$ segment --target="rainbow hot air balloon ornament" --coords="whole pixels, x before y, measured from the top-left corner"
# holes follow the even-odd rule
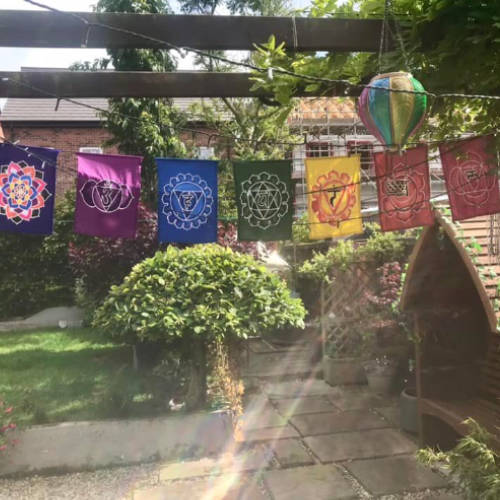
[[[379,141],[387,146],[390,150],[395,151],[401,150],[408,138],[416,132],[421,126],[425,117],[427,105],[427,94],[417,92],[425,92],[423,85],[410,74],[405,72],[395,72],[378,75],[371,80],[368,86],[364,88],[359,98],[358,107],[359,116],[369,132],[376,136]],[[407,91],[405,92],[391,92],[391,90]]]

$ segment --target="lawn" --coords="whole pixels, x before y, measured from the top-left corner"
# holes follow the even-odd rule
[[[23,425],[37,424],[66,421],[143,416],[166,412],[165,398],[160,404],[153,398],[155,379],[148,373],[134,372],[132,368],[132,355],[130,346],[112,344],[98,333],[89,329],[61,330],[55,328],[40,331],[0,333],[0,397],[15,408],[17,423]]]

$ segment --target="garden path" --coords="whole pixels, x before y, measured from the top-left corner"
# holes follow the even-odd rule
[[[245,374],[255,391],[246,397],[245,411],[235,441],[227,444],[226,452],[221,457],[181,462],[148,464],[82,473],[20,479],[0,479],[0,500],[37,500],[41,499],[62,500],[313,500],[377,499],[382,500],[461,500],[444,476],[419,466],[414,457],[416,445],[413,439],[399,431],[396,399],[376,396],[363,386],[332,387],[314,376],[318,372],[312,350],[297,345],[284,349],[258,343],[252,346]]]
[[[266,343],[252,343],[245,373],[246,379],[256,392],[247,397],[240,430],[234,443],[229,444],[223,457],[168,464],[160,468],[157,486],[134,490],[132,500],[309,500],[327,500],[383,498],[387,500],[407,499],[460,500],[445,477],[419,465],[413,456],[417,448],[413,439],[399,431],[397,400],[375,395],[363,386],[332,387],[315,377],[318,371],[312,350],[302,345],[278,349]]]

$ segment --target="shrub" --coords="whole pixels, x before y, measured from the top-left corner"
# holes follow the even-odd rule
[[[237,237],[237,228],[234,224],[226,222],[218,221],[218,228],[217,243],[222,246],[230,248],[234,251],[249,254],[255,257],[258,255],[257,246],[257,242],[239,241]]]
[[[137,233],[135,239],[110,239],[82,236],[77,236],[69,242],[69,262],[74,275],[77,279],[79,304],[88,309],[92,309],[104,300],[112,285],[119,284],[130,271],[135,264],[154,254],[158,247],[157,236],[157,214],[149,210],[144,204],[140,203],[139,207]]]
[[[264,268],[253,258],[216,245],[198,245],[181,250],[171,247],[136,265],[121,285],[112,287],[109,296],[95,314],[94,325],[115,338],[131,343],[146,341],[160,341],[177,350],[194,366],[192,390],[200,392],[186,404],[192,408],[202,403],[206,392],[206,348],[208,343],[216,340],[229,342],[233,339],[242,339],[275,328],[289,325],[303,327],[304,309],[300,300],[291,298],[289,290],[281,279]]]
[[[47,237],[23,234],[2,234],[0,241],[0,292],[0,319],[5,319],[32,314],[46,307],[57,305],[70,305],[73,301],[73,279],[69,265],[67,252],[68,230],[72,231],[72,219],[68,225],[67,216],[67,206],[65,202],[57,205],[55,212],[54,234]]]
[[[355,245],[352,240],[342,240],[332,247],[325,253],[317,253],[309,260],[304,262],[299,271],[299,275],[318,281],[328,281],[332,270],[345,271],[358,261],[372,262],[377,268],[388,262],[404,261],[409,253],[410,246],[407,242],[414,242],[413,235],[410,231],[407,238],[403,238],[398,232],[381,232],[377,224],[372,223],[366,225],[368,236],[364,244]]]
[[[492,436],[473,419],[469,419],[465,421],[471,432],[459,441],[456,447],[447,452],[436,452],[430,449],[419,450],[417,457],[423,463],[430,466],[439,463],[452,472],[464,489],[468,499],[497,500],[500,496],[500,455],[493,450],[490,445]]]

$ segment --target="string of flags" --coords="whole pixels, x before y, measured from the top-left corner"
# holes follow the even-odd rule
[[[107,238],[135,238],[138,219],[138,205],[141,193],[141,156],[77,153],[78,165],[74,230],[78,233]],[[217,161],[187,159],[157,158],[159,241],[191,244],[217,241],[217,210],[218,204]],[[5,142],[0,146],[0,231],[46,235],[52,234],[58,150],[16,145]],[[245,241],[274,241],[291,239],[294,210],[294,185],[291,160],[274,161],[240,161],[233,164],[238,220],[238,239]],[[335,238],[362,233],[360,175],[361,169],[359,156],[306,159],[307,208],[311,239]],[[422,145],[403,151],[388,151],[374,154],[380,222],[383,231],[394,231],[433,224],[427,145]],[[500,212],[500,195],[493,134],[441,144],[439,149],[453,220],[461,220]]]

